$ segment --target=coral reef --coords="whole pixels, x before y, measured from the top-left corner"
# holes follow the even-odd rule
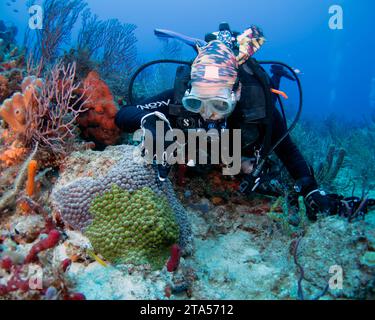
[[[0,102],[12,95],[15,92],[19,91],[21,87],[21,83],[25,73],[23,69],[25,60],[24,53],[20,51],[16,45],[15,37],[17,33],[17,28],[14,26],[6,26],[2,20],[0,20]]]
[[[82,13],[82,24],[77,41],[77,56],[86,56],[87,58],[96,62],[96,69],[100,75],[109,85],[116,96],[123,96],[127,94],[128,84],[131,77],[137,65],[137,53],[136,44],[137,40],[135,33],[136,26],[133,24],[123,23],[116,19],[103,20],[99,20],[98,16],[92,15],[89,8]]]
[[[39,94],[34,94],[36,101],[36,107],[27,111],[27,128],[24,139],[26,145],[33,143],[38,142],[42,150],[46,149],[51,154],[58,158],[65,156],[74,150],[77,136],[77,119],[81,113],[85,111],[86,98],[84,97],[84,93],[78,94],[77,92],[81,84],[75,81],[76,66],[74,63],[66,66],[60,63],[55,65],[49,74],[45,77],[44,82]]]
[[[28,49],[29,53],[32,54],[35,59],[40,60],[42,57],[46,63],[52,63],[59,57],[60,51],[63,46],[69,44],[73,27],[82,12],[87,5],[83,0],[68,0],[63,2],[56,0],[46,0],[43,4],[43,29],[37,29],[32,32],[28,29],[26,34],[25,45]]]
[[[326,161],[320,163],[316,171],[316,178],[319,184],[325,187],[332,189],[332,183],[336,178],[339,172],[342,167],[347,152],[343,148],[337,151],[335,146],[330,146],[327,154]],[[336,152],[338,157],[334,160]]]
[[[77,93],[81,83],[75,81],[76,64],[66,66],[60,63],[54,66],[44,79],[39,79],[34,76],[26,77],[23,81],[21,86],[22,92],[14,93],[12,97],[4,101],[0,108],[0,115],[8,126],[8,143],[13,143],[9,147],[3,146],[1,154],[1,160],[9,165],[21,162],[25,149],[31,149],[37,142],[39,146],[38,158],[41,167],[56,166],[66,155],[80,147],[77,142],[78,131],[76,119],[84,110],[85,100],[84,96],[85,90],[81,90],[83,94]]]
[[[0,212],[15,202],[16,198],[20,191],[26,179],[27,171],[30,162],[32,161],[36,154],[38,150],[38,146],[37,144],[33,151],[28,158],[24,163],[21,168],[14,182],[13,188],[5,193],[4,193],[0,199]]]
[[[2,45],[5,46],[15,43],[15,37],[17,36],[18,30],[16,26],[15,25],[7,26],[3,20],[0,20],[0,37],[3,41]]]
[[[169,260],[167,263],[167,268],[168,272],[172,272],[176,271],[180,263],[181,254],[181,250],[179,246],[175,244],[171,247],[171,255]]]
[[[30,216],[32,219],[20,221],[14,228],[20,228],[21,224],[25,227],[20,231],[25,231],[28,229],[33,229],[36,239],[31,239],[32,243],[24,243],[24,234],[18,234],[18,237],[9,235],[6,239],[1,241],[0,266],[0,299],[40,299],[55,300],[60,299],[69,300],[76,297],[84,297],[71,290],[72,284],[65,276],[65,270],[53,264],[54,251],[57,250],[57,245],[61,239],[61,234],[58,230],[47,228],[48,221],[44,226],[43,221],[40,221],[40,216]],[[18,232],[18,229],[14,229],[14,232]]]
[[[77,118],[77,122],[81,129],[84,138],[95,142],[99,146],[103,146],[113,145],[117,143],[120,137],[120,131],[115,122],[115,117],[118,110],[115,104],[111,91],[104,81],[102,81],[96,72],[92,71],[88,75],[84,82],[84,88],[86,88],[85,96],[87,100],[85,107],[88,109]]]
[[[141,158],[135,154],[137,148],[130,146],[119,146],[122,155],[120,160],[104,175],[95,179],[91,178],[82,178],[62,186],[57,185],[52,196],[54,205],[59,212],[64,222],[77,230],[87,231],[89,227],[93,222],[94,218],[91,207],[97,197],[101,197],[106,193],[111,191],[114,185],[132,194],[145,188],[149,188],[161,198],[166,197],[170,207],[173,209],[180,232],[179,244],[185,252],[191,252],[191,235],[190,226],[184,209],[175,196],[173,189],[170,183],[159,183],[155,169],[145,164]]]
[[[84,300],[89,299],[374,299],[375,213],[364,209],[362,219],[319,216],[316,223],[307,222],[304,200],[290,193],[292,181],[281,173],[280,191],[284,195],[277,199],[254,195],[246,197],[238,193],[240,182],[239,178],[221,176],[221,167],[191,169],[179,167],[177,193],[171,181],[160,182],[154,167],[145,164],[134,146],[111,146],[101,152],[89,150],[94,144],[83,144],[79,138],[94,141],[99,150],[120,141],[120,131],[114,123],[119,101],[126,97],[128,80],[137,64],[135,26],[115,19],[103,21],[86,9],[85,0],[45,0],[44,5],[44,29],[29,33],[25,43],[28,56],[16,43],[17,28],[0,21],[0,225],[0,299]],[[373,196],[375,169],[374,118],[358,125],[341,123],[331,116],[322,125],[315,122],[301,122],[293,133],[298,144],[314,168],[319,184],[330,191],[352,190],[353,196],[360,186],[362,207]],[[161,86],[167,86],[168,74],[175,67],[160,66],[140,75],[135,86],[138,95],[147,96]],[[161,57],[174,58],[182,54],[181,46],[172,41],[165,41]],[[82,22],[77,41],[72,48],[68,47],[73,28],[82,13]],[[343,288],[332,285],[332,268],[342,270]],[[34,277],[34,270],[42,272],[42,278]],[[351,210],[354,217],[360,210]],[[64,48],[68,51],[61,57]]]
[[[33,96],[42,89],[43,85],[43,81],[32,77],[28,77],[23,80],[21,87],[23,92],[18,92],[14,94],[11,98],[5,100],[0,107],[0,115],[3,119],[8,125],[11,131],[16,134],[22,135],[26,134],[27,125],[27,121],[28,113],[32,113],[35,109],[36,105],[36,102]]]
[[[22,145],[19,141],[15,141],[7,148],[0,148],[4,150],[0,152],[0,168],[10,168],[19,164],[23,161],[26,155],[29,150]]]
[[[34,262],[38,259],[38,254],[41,252],[51,248],[55,247],[56,245],[59,241],[61,236],[60,232],[56,230],[52,230],[48,235],[48,237],[35,244],[31,249],[29,253],[26,257],[25,259],[25,263],[29,263]]]
[[[38,165],[36,160],[32,160],[28,165],[28,176],[26,184],[26,194],[28,197],[32,197],[35,193],[35,181]]]

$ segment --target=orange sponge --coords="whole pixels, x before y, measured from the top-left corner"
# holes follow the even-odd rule
[[[35,180],[37,169],[37,161],[35,160],[31,160],[28,166],[28,177],[26,185],[26,194],[30,197],[32,197],[34,195],[35,191]]]

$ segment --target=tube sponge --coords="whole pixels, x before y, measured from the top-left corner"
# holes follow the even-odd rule
[[[35,179],[38,165],[36,160],[31,160],[28,166],[28,176],[26,186],[26,194],[30,197],[32,197],[34,195],[35,189]]]

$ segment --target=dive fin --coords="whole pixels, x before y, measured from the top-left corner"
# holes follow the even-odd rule
[[[207,42],[203,40],[190,37],[174,32],[169,30],[159,29],[155,29],[154,32],[157,37],[162,38],[168,38],[175,39],[181,41],[190,46],[195,50],[197,50],[197,46],[200,47],[207,45]]]

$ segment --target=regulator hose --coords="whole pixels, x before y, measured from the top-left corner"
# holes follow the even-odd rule
[[[266,156],[267,157],[268,156],[275,151],[275,150],[284,140],[295,128],[299,121],[301,117],[303,109],[303,91],[301,82],[297,74],[294,69],[285,63],[276,61],[258,61],[259,64],[264,65],[273,65],[275,64],[280,65],[288,69],[293,75],[296,81],[298,87],[299,93],[299,104],[298,111],[294,120],[291,125],[287,130],[285,134],[278,140],[270,150]]]

